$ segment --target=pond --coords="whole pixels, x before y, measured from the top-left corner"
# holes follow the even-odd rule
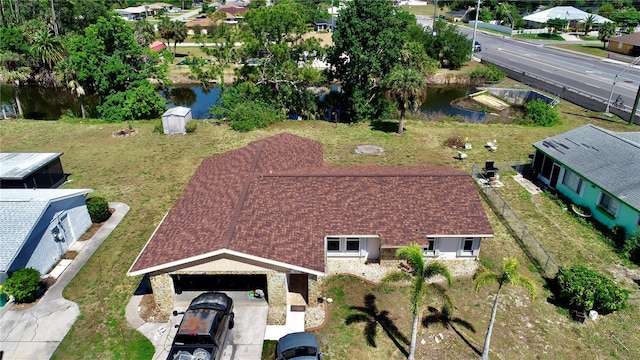
[[[67,88],[52,88],[37,86],[20,86],[19,96],[26,119],[56,120],[66,113],[72,113],[80,117],[80,106],[79,101]],[[187,85],[185,86],[176,86],[167,91],[160,91],[161,95],[167,100],[167,106],[184,106],[192,108],[192,115],[194,119],[200,119],[209,118],[209,108],[219,101],[220,88],[214,87],[206,89],[196,85]],[[450,103],[455,99],[468,95],[474,88],[466,86],[458,86],[445,85],[441,86],[428,86],[426,99],[420,110],[426,114],[439,113],[452,116],[459,115],[465,116],[474,121],[482,120],[484,114],[452,107]],[[8,117],[16,112],[14,88],[9,86],[0,86],[0,108]],[[85,109],[90,117],[97,117],[95,106],[97,101],[96,97],[85,97]]]

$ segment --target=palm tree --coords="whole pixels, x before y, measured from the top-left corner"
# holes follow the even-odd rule
[[[616,26],[614,22],[606,22],[599,25],[598,35],[598,39],[602,42],[603,42],[603,49],[605,49],[606,42],[608,42],[610,38],[614,36],[615,34]]]
[[[593,27],[593,26],[595,23],[596,18],[595,15],[591,14],[584,19],[584,32],[585,36],[590,32]]]
[[[42,29],[29,36],[29,40],[31,44],[29,50],[32,57],[34,59],[43,65],[47,69],[51,70],[57,63],[63,59],[64,48],[60,38],[55,36],[47,29]]]
[[[174,21],[172,26],[174,37],[174,56],[176,53],[176,49],[177,43],[182,43],[187,38],[188,34],[188,30],[185,23],[180,21]]]
[[[451,286],[453,280],[449,271],[443,264],[433,262],[427,265],[424,260],[421,246],[417,244],[410,244],[405,247],[398,249],[396,255],[406,260],[411,269],[411,272],[401,271],[394,271],[389,273],[383,278],[382,283],[385,284],[391,282],[411,282],[410,298],[411,304],[411,310],[413,317],[412,331],[410,345],[409,360],[413,360],[415,355],[416,342],[420,313],[420,307],[427,293],[431,292],[441,297],[445,301],[445,307],[452,308],[452,302],[441,285],[426,282],[436,276],[443,276]]]
[[[414,111],[418,109],[423,102],[425,91],[425,81],[421,74],[414,70],[410,69],[399,69],[390,73],[383,85],[387,88],[386,93],[388,97],[396,106],[400,112],[400,119],[397,133],[402,134],[404,125],[405,113],[407,109]]]
[[[534,282],[530,279],[518,273],[519,263],[517,259],[510,257],[503,260],[500,273],[494,272],[486,268],[479,270],[474,277],[476,292],[488,285],[494,284],[498,284],[498,290],[495,296],[491,316],[486,335],[482,353],[482,360],[489,360],[489,354],[490,340],[498,305],[499,297],[503,286],[508,285],[512,285],[525,288],[531,297],[535,298],[536,288]]]
[[[67,84],[67,86],[73,94],[75,94],[78,98],[80,102],[82,117],[84,120],[85,116],[85,110],[84,106],[83,99],[85,95],[85,91],[83,87],[76,81],[74,80],[70,80]]]

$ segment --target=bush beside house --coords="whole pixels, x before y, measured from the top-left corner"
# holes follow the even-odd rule
[[[106,221],[111,215],[109,208],[108,202],[102,197],[92,197],[87,199],[86,203],[89,214],[93,223],[100,223]]]
[[[12,273],[5,283],[3,289],[8,296],[13,296],[17,303],[27,303],[35,301],[41,288],[41,275],[39,271],[33,268],[23,268]]]

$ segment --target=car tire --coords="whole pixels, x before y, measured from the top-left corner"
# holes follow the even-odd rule
[[[235,315],[233,313],[230,315],[231,317],[229,321],[229,325],[228,329],[230,330],[234,328],[235,323],[234,319]]]

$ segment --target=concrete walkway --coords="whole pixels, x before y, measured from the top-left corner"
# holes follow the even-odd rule
[[[111,233],[129,211],[129,206],[123,203],[109,203],[110,207],[116,209],[113,214],[89,240],[74,243],[70,249],[78,252],[77,256],[64,270],[55,283],[33,307],[22,311],[12,310],[10,303],[4,306],[0,315],[0,351],[4,360],[39,359],[49,359],[72,326],[80,313],[78,305],[63,298],[62,291],[69,283],[101,244]]]

